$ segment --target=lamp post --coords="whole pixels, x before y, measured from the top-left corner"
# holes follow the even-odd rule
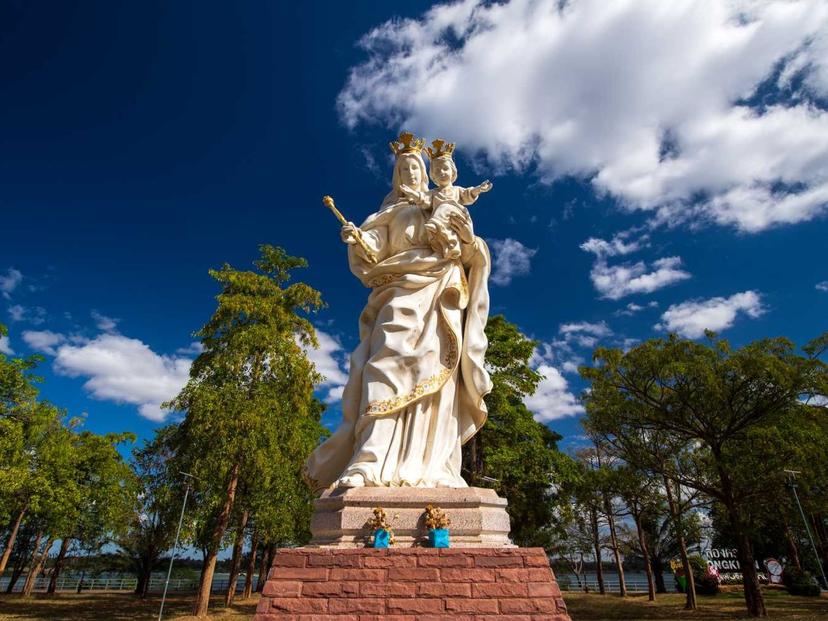
[[[169,583],[174,560],[176,555],[180,533],[190,488],[190,479],[199,479],[190,473],[179,472],[185,479],[186,484],[184,497],[179,521],[176,533],[175,541],[168,569],[158,617],[158,621],[162,620],[163,611]]]
[[[826,578],[824,570],[812,534],[798,496],[796,481],[796,475],[802,472],[785,469],[784,472],[788,474],[789,480],[789,485],[792,491],[798,507],[810,542],[820,571],[824,587],[828,589],[828,581]]]

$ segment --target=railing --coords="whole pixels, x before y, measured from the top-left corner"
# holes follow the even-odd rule
[[[566,591],[584,591],[584,584],[590,592],[598,592],[599,590],[597,579],[590,577],[582,577],[579,585],[577,579],[570,576],[558,576],[558,580],[561,590]],[[627,591],[631,593],[645,593],[649,590],[646,580],[631,579],[625,581]],[[618,579],[610,579],[604,578],[605,591],[609,593],[617,593],[620,589],[620,583]]]
[[[80,586],[80,591],[113,591],[134,590],[137,585],[137,579],[133,577],[99,578],[59,578],[56,584],[56,590],[77,592]],[[198,578],[187,578],[185,579],[170,579],[168,591],[195,591],[198,586]],[[164,587],[165,578],[150,578],[148,590],[152,592],[162,592]],[[47,590],[50,580],[49,576],[36,578],[34,590],[43,592]],[[230,581],[226,580],[214,580],[211,586],[211,592],[225,591]],[[13,590],[16,593],[21,591],[26,579],[25,573],[17,581]],[[0,593],[6,591],[10,578],[0,578]],[[240,576],[237,582],[236,590],[242,590],[244,586],[244,577]],[[253,581],[254,589],[257,584],[258,578],[254,576]]]

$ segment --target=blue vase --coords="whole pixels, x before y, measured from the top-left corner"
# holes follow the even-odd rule
[[[449,529],[445,528],[440,528],[436,529],[430,529],[428,534],[429,546],[433,548],[449,548]]]
[[[390,534],[388,530],[383,529],[379,529],[374,532],[373,539],[373,548],[388,548],[390,540]]]

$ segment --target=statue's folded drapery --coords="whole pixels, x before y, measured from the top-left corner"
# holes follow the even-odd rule
[[[491,261],[486,243],[478,237],[465,254],[467,262],[442,258],[430,248],[424,226],[425,217],[420,207],[398,202],[373,215],[361,227],[365,240],[381,258],[377,264],[368,263],[358,246],[351,246],[349,256],[352,272],[372,291],[360,318],[360,343],[351,356],[349,378],[342,397],[343,422],[336,432],[311,455],[305,472],[318,488],[327,487],[343,476],[361,475],[367,485],[466,487],[460,473],[461,445],[474,435],[486,421],[485,395],[491,390],[491,382],[483,363],[487,343],[484,331],[489,309],[487,282]]]

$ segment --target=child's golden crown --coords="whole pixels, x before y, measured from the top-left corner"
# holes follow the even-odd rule
[[[403,154],[412,153],[421,153],[425,144],[425,139],[415,137],[411,132],[402,132],[397,140],[389,143],[391,150],[395,156],[399,156]]]
[[[449,143],[441,139],[436,139],[432,141],[432,147],[428,147],[427,151],[429,159],[432,160],[439,157],[446,156],[451,157],[455,148],[455,143]]]

